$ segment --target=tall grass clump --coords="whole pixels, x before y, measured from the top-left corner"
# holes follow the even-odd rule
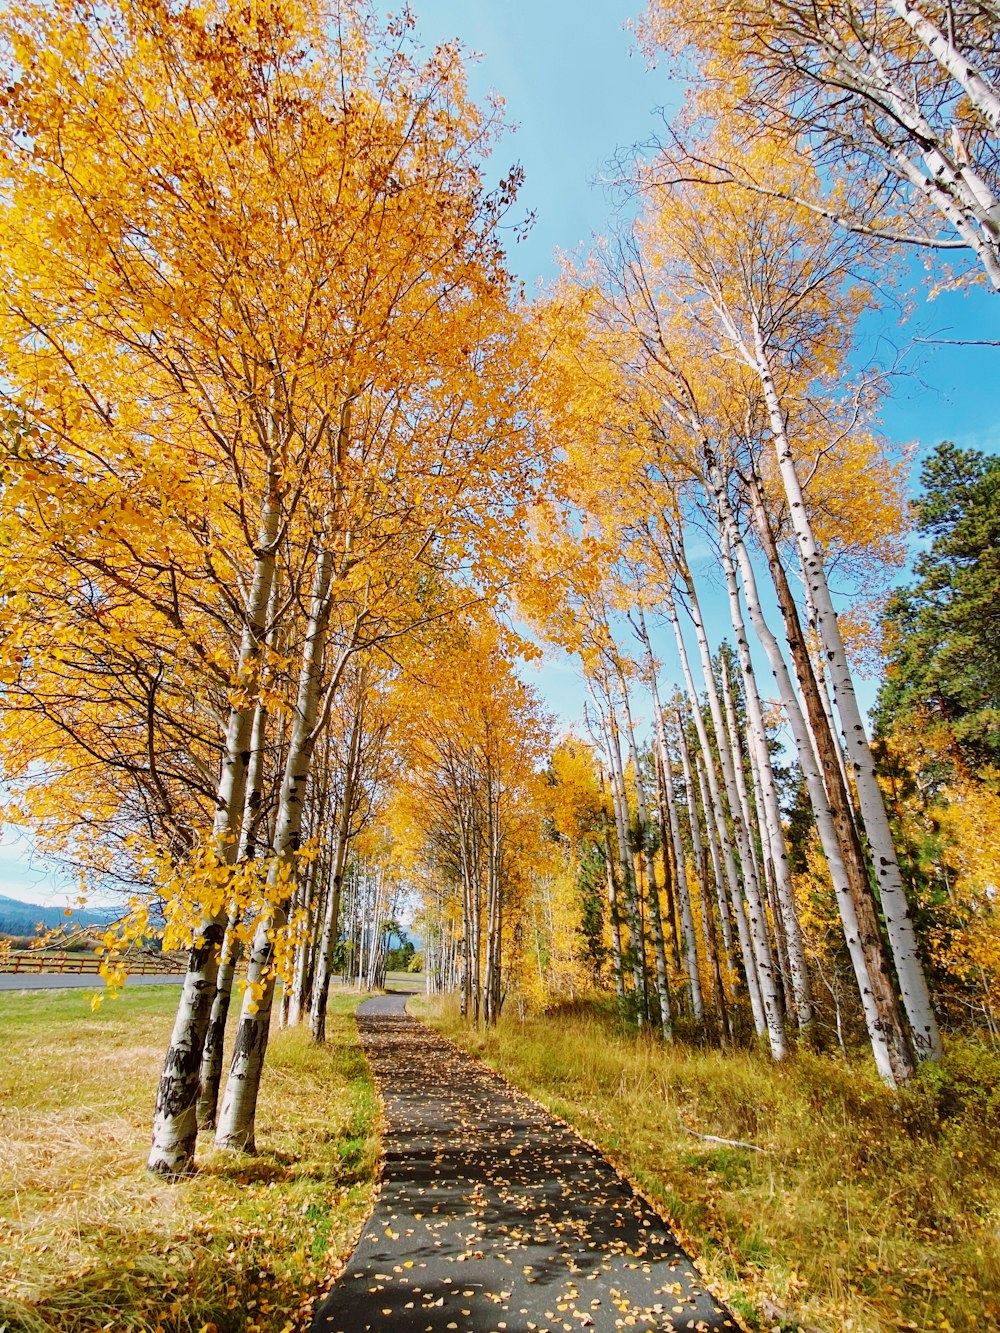
[[[4,1036],[0,1056],[0,1325],[11,1333],[92,1333],[96,1330],[144,1333],[273,1333],[307,1327],[313,1303],[339,1271],[373,1199],[377,1154],[377,1103],[352,1016],[357,996],[334,997],[325,1048],[310,1046],[306,1030],[273,1033],[258,1118],[261,1153],[254,1157],[215,1153],[208,1135],[195,1177],[171,1184],[144,1171],[155,1086],[178,998],[176,988],[145,987],[126,992],[93,1014],[79,990],[0,995]]]
[[[659,1204],[717,1292],[755,1329],[820,1329],[828,1333],[975,1333],[1000,1327],[1000,1059],[986,1048],[954,1040],[942,1065],[922,1070],[912,1085],[895,1092],[884,1087],[867,1061],[845,1061],[803,1050],[778,1066],[763,1052],[696,1049],[631,1032],[603,1006],[520,1018],[510,1013],[491,1032],[470,1031],[447,1000],[419,1005],[436,1026],[593,1140]]]

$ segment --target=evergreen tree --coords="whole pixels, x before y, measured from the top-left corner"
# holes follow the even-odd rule
[[[895,729],[916,730],[937,722],[943,728],[951,753],[961,768],[1000,762],[1000,458],[942,442],[922,468],[923,497],[915,503],[918,532],[931,540],[928,548],[915,563],[916,583],[896,593],[888,605],[883,623],[889,655],[886,678],[877,703],[877,729],[883,735]]]

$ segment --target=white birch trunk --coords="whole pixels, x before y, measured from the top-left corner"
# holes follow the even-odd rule
[[[384,868],[377,864],[370,874],[373,904],[371,940],[366,971],[366,987],[369,992],[381,987],[384,977],[383,961],[385,952],[385,928],[387,899]]]
[[[706,778],[706,765],[702,755],[695,753],[694,760],[713,862],[717,864],[719,843],[725,838],[725,830],[719,811],[712,806]],[[753,976],[755,984],[759,985],[759,974],[755,971],[756,963],[753,940],[746,913],[740,909],[743,905],[739,903],[734,912],[741,951],[748,977]],[[769,1018],[760,990],[748,984],[757,1037],[770,1036]],[[720,913],[725,906],[720,900]],[[775,1055],[774,1059],[781,1059],[781,1055]],[[721,882],[717,875],[717,884]]]
[[[728,1037],[724,988],[715,940],[708,880],[707,858],[701,837],[698,805],[683,714],[679,712],[677,718],[679,733],[679,746],[687,803],[693,854],[701,891],[703,927],[707,958],[712,975],[717,1011],[723,1035]],[[717,893],[721,914],[725,911],[724,888],[717,861],[715,868]],[[710,821],[707,806],[705,812],[706,830],[709,830]]]
[[[294,714],[279,803],[272,858],[267,881],[268,898],[274,904],[262,914],[254,935],[235,1046],[215,1140],[219,1147],[255,1151],[254,1127],[257,1099],[267,1043],[276,977],[274,967],[274,939],[285,923],[289,889],[295,879],[295,858],[301,833],[305,794],[314,744],[326,643],[331,608],[332,554],[324,550],[317,555]]]
[[[851,793],[851,784],[843,747],[841,743],[834,713],[833,704],[829,690],[829,679],[821,653],[813,653],[813,664],[819,690],[820,699],[830,732],[835,742],[836,754],[843,784],[846,792]],[[808,622],[815,625],[818,619],[814,602],[808,582],[804,586]]]
[[[776,639],[766,622],[758,593],[756,577],[745,546],[728,509],[724,515],[728,538],[736,555],[752,623],[770,664],[793,736],[798,760],[806,781],[822,847],[828,864],[863,1009],[869,1038],[880,1077],[892,1087],[897,1083],[897,1060],[889,1036],[889,1021],[884,1018],[874,990],[850,879],[839,839],[850,832],[843,827],[839,835],[810,729],[800,707],[787,666]]]
[[[700,653],[707,694],[733,829],[743,871],[743,883],[746,895],[749,931],[771,1053],[775,1060],[782,1060],[788,1052],[780,987],[776,972],[769,932],[769,926],[750,842],[750,835],[740,816],[740,799],[714,674],[710,648],[693,579],[685,569],[691,612]],[[720,837],[725,838],[724,805],[718,806]],[[734,900],[738,926],[744,906],[738,893]],[[705,749],[706,769],[711,765],[711,752]]]
[[[203,1050],[197,1113],[199,1129],[215,1129],[223,1063],[225,1034],[236,970],[243,952],[243,943],[237,934],[243,912],[234,905],[230,912],[222,947],[211,1014]],[[255,857],[255,840],[259,821],[264,779],[264,752],[268,714],[263,702],[258,700],[255,710],[251,738],[251,751],[247,773],[243,815],[236,861],[241,864]],[[272,585],[268,606],[268,623],[273,617],[275,607],[274,584]]]
[[[343,879],[350,839],[362,731],[363,701],[359,702],[353,725],[345,771],[342,799],[331,868],[332,872],[323,922],[317,946],[310,1019],[312,1041],[321,1045],[325,1040],[325,1025],[334,952],[339,932]]]
[[[670,832],[677,872],[675,877],[681,916],[681,926],[684,938],[686,967],[691,992],[692,1008],[695,1019],[700,1022],[704,1017],[704,1006],[698,966],[697,947],[690,894],[685,868],[685,859],[676,802],[676,796],[669,754],[667,748],[662,712],[658,700],[654,697],[657,743],[660,749],[661,766],[664,776]]]
[[[910,0],[889,0],[892,9],[909,27],[940,64],[962,88],[971,103],[981,113],[995,134],[1000,126],[1000,99],[995,88],[975,67],[969,58],[957,48],[944,32]]]
[[[605,811],[604,821],[605,864],[606,868],[609,920],[612,943],[612,962],[616,993],[620,1005],[625,1000],[625,993],[622,940],[617,898],[617,889],[614,872],[614,861],[611,838],[610,823]]]
[[[890,143],[876,133],[875,138],[886,150],[896,173],[945,218],[977,257],[993,288],[1000,289],[1000,201],[970,163],[947,143],[925,117],[918,101],[892,78],[873,41],[865,48],[864,65],[852,59],[837,43],[827,40],[820,29],[817,34],[819,48],[830,61],[839,85],[888,114],[906,134],[919,159],[912,158],[900,147]]]
[[[785,996],[786,1014],[794,1014],[798,1022],[798,1014],[791,977],[791,969],[782,912],[778,898],[774,859],[762,817],[758,814],[758,827],[760,832],[763,863],[763,875],[771,919],[775,926],[774,933],[780,973]],[[762,784],[755,748],[751,745],[745,750],[750,776],[750,787],[754,809],[759,813],[765,809]]]
[[[770,366],[759,327],[755,324],[755,355],[773,437],[776,458],[782,480],[804,572],[817,609],[817,629],[826,654],[836,706],[842,722],[847,753],[854,776],[862,818],[874,858],[882,909],[903,1001],[918,1059],[939,1059],[942,1053],[940,1036],[916,942],[911,913],[905,895],[885,807],[825,573],[824,562],[809,519]]]
[[[149,1171],[170,1177],[189,1173],[193,1168],[197,1129],[197,1104],[200,1090],[202,1057],[216,991],[227,911],[203,918],[189,960],[176,1017],[157,1092],[152,1131],[152,1142],[147,1164]],[[213,852],[218,864],[231,866],[236,858],[243,812],[255,706],[249,702],[230,708],[212,832]],[[269,472],[267,493],[262,504],[260,527],[236,675],[242,689],[253,684],[266,630],[265,622],[275,570],[275,543],[279,525],[278,474],[273,466]]]
[[[742,903],[742,893],[731,846],[725,834],[725,814],[706,727],[701,714],[698,696],[674,603],[671,598],[666,604],[674,632],[691,706],[692,714],[702,754],[706,757],[705,768],[710,800],[706,810],[706,827],[710,835],[710,847],[715,848],[713,821],[721,822],[723,833],[720,847],[727,885],[739,936],[755,1029],[759,1037],[769,1032],[768,1018],[761,992],[756,960]],[[720,903],[721,924],[727,951],[731,957],[732,949],[724,903]]]
[[[281,1011],[285,1027],[297,1027],[301,1021],[311,969],[315,967],[312,954],[318,915],[324,910],[330,862],[329,854],[325,851],[310,867],[308,873],[300,883],[294,904],[294,914],[305,913],[304,932],[295,949],[292,977],[282,990]]]
[[[649,826],[645,787],[640,767],[632,717],[627,693],[622,682],[623,700],[630,753],[636,776],[637,812],[643,856],[647,873],[650,921],[653,937],[661,1027],[664,1037],[669,1040],[672,1036],[666,955],[658,884],[653,855],[648,848]]]
[[[638,898],[638,892],[632,859],[629,813],[617,724],[609,696],[606,740],[610,762],[612,797],[615,814],[627,922],[630,938],[628,954],[632,972],[637,1004],[637,1020],[640,1026],[644,1025],[645,975],[644,942]]]
[[[781,923],[773,888],[773,869],[769,846],[764,840],[746,782],[745,774],[746,754],[737,724],[726,660],[721,657],[722,699],[724,711],[725,735],[719,739],[728,749],[734,773],[738,802],[738,815],[745,831],[760,898],[769,927],[768,939],[773,946],[772,958],[776,988],[782,1000],[781,1010],[786,1016],[794,1011],[794,999],[789,985],[783,950]]]
[[[722,559],[730,603],[730,609],[743,681],[751,746],[759,779],[764,825],[775,881],[775,889],[785,933],[797,1023],[801,1031],[807,1030],[813,1022],[812,1001],[804,945],[789,872],[787,848],[783,832],[770,754],[758,689],[743,618],[741,601],[719,491],[719,481],[715,478],[713,485],[720,514]],[[735,716],[730,716],[735,738]]]

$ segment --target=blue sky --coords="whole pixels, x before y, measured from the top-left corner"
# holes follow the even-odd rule
[[[469,71],[470,90],[480,100],[493,91],[503,95],[513,127],[495,151],[494,164],[498,178],[515,161],[524,167],[523,213],[534,212],[536,223],[523,241],[510,240],[510,262],[530,294],[557,274],[557,252],[574,253],[613,224],[613,198],[606,185],[615,151],[651,140],[661,120],[660,108],[676,109],[682,92],[660,69],[649,69],[625,24],[640,13],[642,0],[597,0],[589,5],[555,0],[413,0],[418,32],[429,46],[457,37],[468,51],[481,53]],[[911,345],[883,416],[886,433],[896,445],[916,442],[920,456],[946,437],[963,446],[1000,452],[997,388],[1000,383],[1000,348]],[[888,347],[906,347],[914,336],[973,340],[995,336],[997,298],[979,292],[966,296],[945,295],[930,303],[919,300],[916,314],[904,330],[892,313],[867,327],[860,354],[864,359],[877,350],[888,361]],[[0,847],[0,892],[41,902],[68,896],[40,865],[30,865],[30,845],[8,830]],[[547,705],[564,724],[580,716],[584,695],[573,665],[553,657],[536,676]],[[711,627],[715,643],[725,630],[721,615]],[[664,648],[665,671],[669,680],[673,655]]]
[[[468,51],[481,53],[469,74],[471,92],[481,99],[494,90],[505,98],[508,116],[515,127],[494,154],[498,174],[516,160],[525,168],[522,206],[536,218],[527,239],[510,247],[511,262],[529,294],[558,273],[557,253],[573,253],[613,225],[615,200],[607,185],[615,152],[650,141],[662,123],[661,109],[676,110],[684,91],[657,68],[649,68],[626,24],[641,13],[641,0],[611,0],[589,5],[570,4],[567,0],[462,0],[414,0],[418,31],[429,45],[457,37]],[[859,342],[859,361],[893,362],[902,348],[901,370],[882,415],[886,434],[897,447],[916,443],[918,459],[944,437],[964,446],[1000,452],[997,388],[1000,383],[1000,348],[921,344],[913,338],[968,339],[996,337],[998,296],[945,294],[928,303],[922,286],[923,270],[915,267],[910,291],[899,292],[880,317],[868,321]],[[585,694],[571,662],[553,655],[536,678],[549,707],[563,723],[580,717]],[[713,641],[718,642],[728,623],[721,600],[708,589],[706,614],[715,609]],[[900,297],[915,300],[915,310],[905,328],[899,325]],[[674,654],[665,644],[662,653],[668,678]],[[873,699],[873,682],[862,690]]]

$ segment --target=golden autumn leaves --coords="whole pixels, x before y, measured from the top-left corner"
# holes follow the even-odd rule
[[[571,917],[571,857],[546,845],[547,798],[538,780],[549,732],[537,700],[515,680],[514,660],[539,651],[500,626],[513,603],[545,639],[580,653],[584,667],[630,677],[608,623],[693,593],[682,525],[706,520],[724,562],[771,531],[781,561],[802,559],[811,645],[835,664],[838,700],[851,691],[850,666],[824,580],[826,555],[867,594],[899,555],[900,465],[887,458],[872,416],[882,387],[873,376],[849,385],[852,330],[872,301],[857,273],[860,251],[815,221],[825,206],[810,153],[785,121],[760,129],[750,105],[755,57],[739,44],[766,15],[746,5],[717,32],[691,156],[667,147],[635,179],[643,200],[637,224],[531,308],[513,291],[498,233],[520,183],[516,169],[488,191],[484,163],[499,123],[469,100],[457,50],[418,51],[407,18],[380,27],[365,4],[115,5],[99,12],[75,1],[12,6],[3,19],[0,142],[5,180],[0,357],[7,405],[0,526],[6,551],[0,758],[45,846],[87,865],[94,881],[119,876],[166,901],[166,942],[194,945],[185,1059],[200,1046],[222,940],[255,942],[245,1019],[265,1025],[276,976],[291,974],[338,895],[359,831],[350,818],[334,855],[347,787],[365,792],[371,821],[396,823],[393,871],[451,883],[439,916],[453,981],[464,949],[466,1002],[494,1012],[534,930],[540,990],[546,953],[576,975],[555,941]],[[711,102],[716,57],[740,68],[731,102]],[[349,759],[366,705],[373,735],[392,737]],[[699,17],[664,4],[659,10],[710,43]],[[149,931],[152,917],[139,901],[125,933]],[[756,844],[750,830],[740,855],[747,874]],[[736,813],[736,773],[720,827]],[[529,904],[532,875],[546,888]]]

